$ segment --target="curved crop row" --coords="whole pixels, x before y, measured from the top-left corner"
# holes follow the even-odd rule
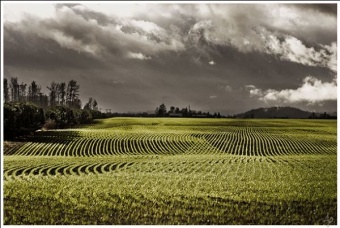
[[[5,155],[42,156],[74,156],[78,157],[114,155],[127,155],[160,154],[168,155],[175,154],[203,154],[226,153],[235,155],[252,156],[269,156],[288,155],[311,154],[336,154],[336,140],[308,139],[298,139],[284,135],[279,135],[263,133],[252,131],[239,130],[239,132],[232,133],[190,134],[179,134],[175,135],[161,134],[146,134],[120,135],[110,138],[79,137],[64,141],[62,138],[46,138],[46,142],[29,142],[15,150],[5,151]]]
[[[79,163],[67,164],[58,163],[46,165],[46,164],[35,166],[24,166],[11,168],[4,171],[4,180],[10,180],[18,178],[37,176],[52,176],[61,175],[65,176],[70,175],[98,174],[108,173],[113,171],[125,169],[133,165],[133,162],[115,162],[113,163],[93,163],[83,164]]]
[[[336,154],[337,143],[336,138],[336,127],[325,122],[311,122],[291,119],[292,123],[285,120],[270,121],[246,120],[225,121],[219,120],[193,120],[187,121],[183,119],[178,120],[168,119],[164,121],[160,119],[134,119],[112,119],[104,120],[98,125],[91,125],[85,128],[49,131],[36,133],[35,137],[30,142],[5,150],[4,155],[41,156],[92,157],[114,155],[146,155],[207,154],[228,154],[246,156],[272,156],[314,154]],[[320,126],[316,128],[310,124],[319,124]]]

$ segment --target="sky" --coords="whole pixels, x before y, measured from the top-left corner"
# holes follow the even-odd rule
[[[254,4],[208,3],[188,3],[184,4],[172,2],[164,3],[97,3],[77,2],[70,4],[48,2],[38,3],[15,3],[3,2],[3,50],[4,78],[16,77],[27,84],[34,80],[41,85],[43,92],[48,93],[47,87],[52,82],[67,82],[72,79],[77,81],[80,86],[80,96],[84,105],[90,96],[95,98],[102,110],[109,109],[113,112],[153,112],[160,104],[165,103],[168,110],[173,106],[182,108],[189,107],[193,110],[216,112],[226,115],[231,115],[262,107],[283,106],[296,107],[307,111],[332,112],[337,111],[337,4],[298,4],[258,3]]]

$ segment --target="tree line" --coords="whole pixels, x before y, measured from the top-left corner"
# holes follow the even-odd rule
[[[18,79],[16,77],[12,77],[9,82],[5,77],[4,80],[4,99],[5,103],[12,102],[29,102],[44,108],[50,107],[54,107],[58,105],[63,105],[72,108],[81,109],[81,102],[79,98],[79,91],[80,87],[75,80],[70,80],[66,86],[66,82],[57,83],[53,81],[47,88],[49,90],[49,94],[47,95],[41,92],[41,87],[34,80],[28,85],[23,82],[19,83]]]
[[[322,114],[316,114],[315,112],[311,112],[313,113],[307,118],[312,119],[337,119],[337,116],[334,116],[330,115],[325,112]]]
[[[43,93],[40,86],[34,80],[28,85],[22,82],[20,84],[17,78],[12,77],[9,81],[4,77],[4,88],[3,92],[4,100],[4,133],[5,139],[11,139],[21,137],[26,137],[33,133],[39,129],[45,129],[64,128],[72,126],[76,124],[88,124],[94,119],[109,117],[107,115],[98,111],[98,104],[96,100],[92,98],[85,104],[83,109],[80,109],[82,105],[79,96],[80,85],[74,80],[70,80],[67,84],[64,82],[59,83],[53,82],[47,87],[48,91],[48,95]]]
[[[155,111],[155,115],[158,117],[190,117],[209,118],[218,118],[225,117],[218,112],[214,112],[216,113],[212,114],[209,112],[205,112],[193,110],[190,109],[190,105],[189,107],[181,108],[181,109],[177,107],[171,106],[169,111],[168,112],[166,106],[164,103],[157,107]]]

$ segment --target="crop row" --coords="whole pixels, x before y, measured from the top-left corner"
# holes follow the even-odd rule
[[[228,154],[250,156],[268,156],[289,155],[312,154],[336,154],[336,138],[327,136],[320,138],[312,136],[307,138],[304,134],[278,133],[274,133],[265,129],[244,128],[246,129],[237,128],[239,129],[232,129],[228,132],[194,133],[180,133],[176,134],[164,133],[114,133],[107,131],[94,130],[90,131],[87,130],[75,132],[70,131],[41,133],[33,141],[17,147],[4,151],[5,155],[46,156],[75,156],[79,157],[88,156],[125,155],[135,155],[158,154],[168,155],[181,154]]]
[[[4,176],[5,180],[9,180],[19,178],[23,179],[28,177],[37,176],[51,176],[62,175],[66,176],[71,175],[100,174],[111,172],[118,170],[123,170],[133,165],[133,162],[123,162],[119,163],[87,163],[83,164],[79,163],[69,164],[43,164],[36,166],[28,165],[24,165],[20,167],[15,167],[4,170]]]
[[[6,224],[225,224],[325,224],[324,218],[334,218],[331,223],[336,225],[336,156],[325,155],[289,156],[261,157],[222,155],[213,155],[143,156],[80,157],[65,157],[5,156],[5,170],[20,168],[20,164],[33,167],[57,167],[65,165],[72,167],[86,165],[82,175],[62,174],[43,176],[36,174],[13,176],[9,176],[10,181],[4,181],[4,218]],[[86,168],[92,170],[91,164],[122,164],[129,160],[134,163],[128,167],[100,174],[90,173],[86,175]]]
[[[102,158],[72,158],[56,157],[52,158],[46,157],[37,157],[33,156],[29,157],[21,156],[10,158],[6,158],[5,162],[4,175],[5,180],[23,179],[38,176],[55,176],[84,175],[93,174],[97,175],[107,173],[121,171],[134,173],[134,175],[143,174],[156,174],[165,175],[169,174],[186,175],[197,175],[215,178],[231,177],[240,179],[245,178],[249,179],[260,178],[270,175],[271,177],[276,178],[286,174],[287,170],[304,171],[311,169],[314,173],[317,167],[314,166],[316,158],[310,156],[312,163],[307,160],[300,159],[293,156],[276,156],[272,157],[248,156],[220,155],[181,155],[172,157],[166,156],[139,156],[127,158],[122,157]],[[330,157],[327,155],[322,157],[318,156],[318,166],[322,163],[327,165],[330,161]],[[292,174],[288,176],[295,178]]]

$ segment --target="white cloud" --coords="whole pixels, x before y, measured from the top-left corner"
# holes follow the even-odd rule
[[[218,97],[215,95],[213,95],[208,98],[212,99],[216,99]]]
[[[46,31],[46,36],[51,38],[53,39],[62,47],[74,50],[80,52],[85,52],[94,55],[98,52],[99,48],[93,44],[83,44],[81,41],[77,40],[70,36],[66,36],[59,31],[51,31],[53,32]]]
[[[254,89],[257,87],[254,85],[247,85],[243,86],[248,90],[250,89]]]
[[[335,73],[337,70],[337,44],[334,42],[332,42],[331,45],[323,45],[321,46],[325,48],[324,49],[323,53],[326,53],[327,50],[330,54],[328,56],[328,61],[326,63],[330,69],[332,69]]]
[[[152,22],[142,20],[138,20],[132,19],[125,18],[118,20],[116,20],[116,24],[110,24],[107,26],[101,26],[99,27],[115,40],[119,41],[119,47],[116,47],[122,50],[127,50],[127,52],[144,53],[150,56],[154,55],[160,52],[169,51],[174,51],[176,52],[185,50],[185,46],[182,41],[182,37],[178,36],[174,31],[168,32],[160,26]]]
[[[211,65],[215,65],[215,63],[212,59],[209,63]]]
[[[74,9],[82,11],[88,11],[88,8],[83,5],[77,5],[73,6],[70,8]]]
[[[335,72],[337,67],[336,60],[337,46],[335,42],[330,45],[319,45],[320,50],[318,51],[313,47],[306,47],[301,41],[294,37],[290,36],[286,36],[284,40],[281,43],[278,38],[273,35],[269,35],[266,41],[267,53],[277,55],[282,59],[310,66],[317,66],[326,67],[330,69]]]
[[[303,80],[303,84],[297,89],[290,89],[278,90],[270,89],[263,91],[255,87],[251,87],[249,91],[251,97],[254,96],[258,96],[260,100],[267,102],[271,101],[289,103],[302,102],[304,101],[310,103],[317,103],[328,100],[337,100],[337,84],[335,80],[331,82],[323,82],[312,76],[308,76]]]
[[[152,22],[140,20],[130,20],[130,25],[134,27],[139,28],[143,30],[148,33],[166,33],[166,31],[165,30],[154,23]]]
[[[147,60],[151,59],[151,57],[143,55],[142,53],[137,53],[129,52],[127,56],[127,58],[138,59],[143,60]]]
[[[264,51],[262,38],[260,34],[256,32],[253,28],[246,26],[245,28],[243,24],[239,24],[235,21],[235,18],[228,18],[228,20],[224,20],[223,15],[221,18],[215,17],[211,20],[204,20],[200,21],[193,25],[189,32],[189,40],[196,44],[200,42],[202,37],[207,41],[214,44],[228,46],[232,46],[236,48],[241,52]]]
[[[251,97],[256,96],[261,96],[262,95],[262,91],[260,89],[254,88],[252,90],[251,88],[249,92]]]
[[[152,22],[148,21],[131,19],[121,19],[116,21],[118,24],[116,26],[121,32],[123,27],[129,29],[131,35],[138,35],[143,38],[141,39],[150,40],[155,40],[155,37],[158,41],[162,42],[166,42],[165,43],[170,41],[170,39],[169,35],[165,29]]]

